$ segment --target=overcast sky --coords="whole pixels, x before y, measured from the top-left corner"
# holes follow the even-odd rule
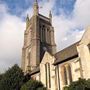
[[[32,7],[33,3],[34,0],[0,0],[0,72],[2,72],[6,70],[13,65],[17,63],[18,64],[20,65],[21,61],[22,48],[23,44],[23,38],[25,27],[25,19],[28,13],[30,17],[31,17],[33,13],[32,11]],[[84,32],[86,27],[90,25],[90,0],[37,0],[39,1],[40,13],[46,16],[48,16],[50,10],[52,11],[53,17],[53,25],[55,29],[55,38],[57,46],[57,51],[58,51],[68,46],[73,43],[74,43],[79,40],[82,36]]]

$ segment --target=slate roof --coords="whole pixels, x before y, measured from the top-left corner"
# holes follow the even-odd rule
[[[54,65],[59,64],[57,63],[61,63],[65,61],[69,60],[78,56],[77,48],[76,47],[79,43],[79,41],[77,42],[72,45],[71,45],[68,47],[56,53],[55,55],[56,61],[55,59]]]

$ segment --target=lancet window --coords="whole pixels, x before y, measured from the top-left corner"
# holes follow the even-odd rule
[[[50,63],[46,63],[45,65],[46,77],[46,86],[47,88],[51,88],[51,83],[50,70]]]

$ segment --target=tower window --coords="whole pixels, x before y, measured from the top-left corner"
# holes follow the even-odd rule
[[[43,37],[42,35],[43,39],[43,42],[47,41],[46,40],[45,28],[44,24],[43,27]]]
[[[48,28],[47,30],[47,37],[48,39],[47,41],[49,44],[50,40],[50,33]]]
[[[40,25],[39,29],[40,27],[39,31],[39,35],[41,42],[42,40],[42,26]]]

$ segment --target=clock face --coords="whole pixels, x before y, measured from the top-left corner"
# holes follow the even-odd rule
[[[44,49],[42,50],[47,51],[47,48],[45,47],[42,48]]]

